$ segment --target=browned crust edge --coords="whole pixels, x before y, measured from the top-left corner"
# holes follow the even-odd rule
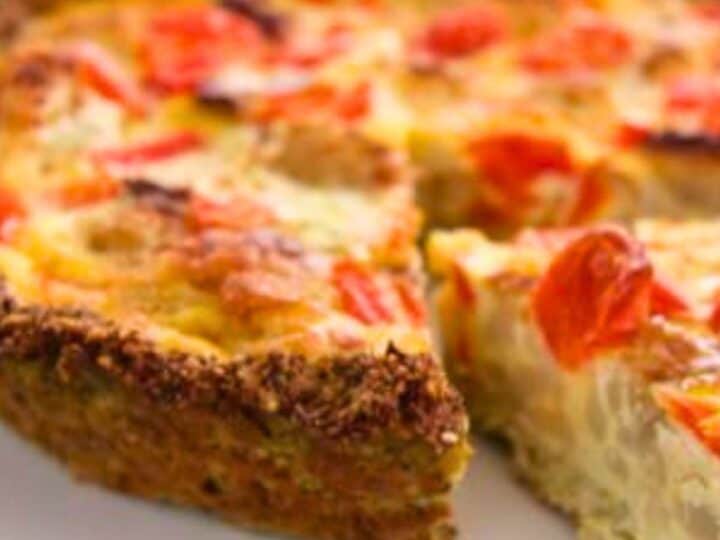
[[[429,354],[407,355],[390,345],[385,355],[380,357],[364,354],[324,358],[311,362],[301,356],[274,352],[262,357],[244,356],[221,362],[209,356],[200,356],[179,352],[164,352],[137,332],[120,328],[117,324],[85,311],[21,305],[6,289],[0,292],[0,361],[9,360],[45,363],[68,379],[87,370],[98,371],[161,406],[179,409],[193,407],[223,415],[240,413],[252,420],[277,415],[288,418],[311,437],[337,441],[365,441],[388,434],[403,440],[421,440],[440,453],[465,441],[467,421],[461,396],[450,385],[434,357]]]

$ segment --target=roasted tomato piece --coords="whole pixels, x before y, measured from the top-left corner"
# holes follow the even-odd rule
[[[266,60],[271,64],[278,64],[306,68],[316,67],[349,50],[352,44],[353,34],[348,26],[341,24],[330,25],[326,30],[320,32],[318,36],[306,35],[297,35],[293,36],[269,50]]]
[[[592,15],[546,35],[541,36],[531,43],[521,56],[521,63],[530,71],[542,74],[560,75],[611,68],[622,64],[631,58],[633,46],[631,39],[623,29],[611,22]]]
[[[713,0],[709,0],[709,1],[701,3],[693,8],[696,15],[705,20],[712,23],[720,23],[720,4]]]
[[[254,22],[243,16],[219,7],[185,7],[164,9],[151,22],[141,45],[141,55],[145,63],[148,81],[162,90],[173,92],[191,91],[214,74],[227,62],[237,58],[253,59],[263,52],[263,34]]]
[[[561,224],[574,225],[586,223],[594,219],[608,199],[609,192],[603,178],[602,167],[585,167],[583,171],[575,164],[566,143],[561,140],[524,133],[507,133],[491,135],[475,139],[469,145],[470,156],[486,187],[491,187],[492,193],[488,201],[502,222],[521,222],[526,211],[533,209],[540,196],[537,184],[551,173],[553,181],[568,184]]]
[[[332,274],[332,282],[339,294],[343,309],[349,314],[360,321],[368,325],[393,322],[394,318],[392,310],[384,296],[383,291],[377,282],[376,278],[369,269],[351,260],[342,260],[335,264]]]
[[[427,313],[421,288],[414,282],[405,276],[398,276],[393,279],[393,285],[402,307],[410,323],[416,325],[421,325],[425,323],[427,319]]]
[[[631,124],[621,124],[618,129],[615,142],[620,148],[631,148],[651,140],[668,140],[679,133],[679,138],[698,136],[706,136],[715,137],[720,135],[720,81],[712,76],[692,75],[671,79],[664,87],[664,101],[662,105],[662,114],[661,127],[654,132],[650,127]]]
[[[299,302],[304,298],[308,288],[315,279],[304,263],[304,248],[297,240],[269,228],[223,229],[213,228],[194,232],[168,253],[177,266],[195,285],[217,293],[227,309],[236,315],[243,316],[259,310],[278,308]]]
[[[715,304],[710,314],[709,324],[713,331],[720,333],[720,297],[718,297],[715,302]]]
[[[670,416],[690,430],[713,452],[720,453],[720,395],[717,388],[693,389],[684,392],[674,389],[664,388],[656,392],[656,397],[661,406],[667,411]]]
[[[717,94],[717,87],[711,80],[698,76],[684,77],[675,79],[669,83],[666,89],[666,104],[667,108],[675,110],[691,110],[701,108],[709,101],[716,98]]]
[[[113,199],[119,195],[122,191],[120,183],[111,178],[102,175],[95,178],[77,180],[68,182],[58,188],[51,190],[50,198],[65,208],[72,208],[90,205]]]
[[[220,289],[220,296],[225,306],[235,313],[241,315],[260,310],[277,308],[297,303],[302,299],[304,284],[300,276],[291,274],[287,275],[264,270],[245,270],[232,273],[225,278]]]
[[[188,225],[195,229],[224,229],[247,230],[270,225],[276,222],[276,218],[272,211],[261,203],[246,197],[237,196],[227,201],[217,201],[195,194],[190,200],[187,217]]]
[[[268,122],[278,120],[298,121],[312,117],[322,116],[341,120],[345,122],[355,122],[365,117],[370,112],[371,104],[371,89],[369,84],[363,83],[346,90],[327,85],[315,85],[295,92],[279,94],[265,98],[261,98],[252,114],[258,120]]]
[[[482,49],[503,39],[507,33],[507,22],[499,11],[488,6],[476,5],[456,8],[442,12],[430,23],[421,39],[420,45],[422,49],[433,55],[447,58],[464,56]]]
[[[577,176],[570,177],[578,182],[577,193],[575,201],[566,221],[567,225],[579,225],[591,222],[595,218],[599,215],[601,210],[610,197],[610,192],[607,185],[603,180],[602,170],[596,170],[592,168]]]
[[[173,158],[185,153],[201,148],[204,144],[204,138],[195,132],[181,132],[163,138],[127,147],[101,150],[94,153],[93,157],[96,161],[106,164],[133,165],[153,162]]]
[[[522,133],[503,133],[484,136],[473,140],[469,146],[470,156],[479,172],[511,205],[524,205],[532,201],[532,185],[543,173],[571,173],[573,169],[572,159],[564,142]]]
[[[113,58],[111,54],[97,44],[90,42],[79,42],[68,47],[68,54],[77,66],[79,76],[90,86],[107,99],[117,102],[134,114],[142,115],[147,111],[148,103],[147,97],[136,81],[131,78],[117,61]]]
[[[472,308],[475,306],[477,299],[475,289],[472,283],[468,277],[464,268],[458,264],[452,266],[452,281],[454,285],[455,292],[463,305]]]
[[[549,172],[569,173],[573,170],[572,160],[566,145],[561,141],[520,133],[509,133],[507,134],[494,134],[476,139],[470,143],[470,152],[475,165],[488,180],[516,199],[523,199],[527,197],[528,184],[544,173]]]
[[[628,342],[650,315],[653,270],[642,245],[621,229],[613,227],[599,227],[589,230],[569,244],[555,256],[549,267],[537,283],[532,296],[532,308],[536,322],[550,349],[559,363],[568,370],[578,369],[592,359],[593,355],[603,350]]]
[[[677,122],[685,126],[690,122],[694,122],[694,128],[712,135],[720,135],[720,83],[715,79],[711,77],[694,76],[678,78],[670,82],[666,88],[665,108],[667,128],[672,129]]]
[[[620,124],[617,128],[613,142],[620,148],[624,149],[636,147],[647,140],[651,133],[648,127],[625,122]]]
[[[304,247],[297,241],[269,228],[249,228],[244,230],[212,229],[196,231],[183,242],[175,252],[178,261],[189,273],[195,282],[207,286],[217,286],[230,274],[246,271],[265,271],[280,274],[291,275],[300,267],[304,254]]]
[[[9,240],[16,225],[27,215],[27,211],[23,202],[15,192],[6,188],[0,187],[0,241],[5,241]]]
[[[687,312],[690,308],[688,302],[683,296],[681,292],[668,280],[656,276],[652,283],[651,296],[651,313],[658,315],[671,316]]]

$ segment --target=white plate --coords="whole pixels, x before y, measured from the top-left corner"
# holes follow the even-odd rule
[[[269,538],[239,531],[201,514],[138,501],[94,487],[73,482],[57,464],[4,428],[0,430],[0,540],[128,540],[265,540]],[[566,522],[559,516],[536,502],[519,486],[513,482],[501,457],[485,446],[480,446],[467,477],[456,496],[461,531],[460,540],[571,540],[572,534]]]

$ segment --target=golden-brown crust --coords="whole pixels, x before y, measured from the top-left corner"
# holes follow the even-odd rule
[[[226,361],[178,352],[166,352],[138,333],[125,330],[87,311],[21,305],[6,291],[2,291],[0,307],[0,414],[21,432],[58,456],[80,478],[132,494],[203,508],[244,525],[324,539],[443,540],[453,537],[447,495],[467,456],[466,421],[459,395],[450,387],[432,355],[406,355],[390,346],[385,356],[350,355],[314,360],[279,353]]]
[[[289,418],[308,434],[334,440],[365,440],[389,434],[401,439],[419,439],[440,451],[456,444],[465,435],[465,420],[461,397],[447,382],[435,358],[428,354],[406,355],[391,345],[383,358],[362,354],[320,359],[312,362],[300,356],[271,353],[264,357],[241,357],[225,362],[181,352],[161,352],[151,341],[85,311],[52,309],[39,306],[21,306],[4,292],[0,322],[0,360],[9,358],[48,363],[48,368],[60,369],[68,378],[84,370],[99,370],[127,386],[141,391],[146,397],[162,406],[177,408],[196,407],[226,414],[239,411],[256,420],[274,414]]]

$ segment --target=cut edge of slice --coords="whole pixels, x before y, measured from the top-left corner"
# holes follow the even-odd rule
[[[535,318],[531,301],[544,273],[558,258],[547,245],[494,244],[479,233],[467,231],[432,235],[429,247],[430,263],[443,280],[435,292],[434,303],[442,329],[449,372],[464,396],[477,428],[500,435],[511,443],[514,463],[521,477],[546,501],[579,519],[580,538],[698,540],[716,539],[720,531],[720,462],[712,444],[715,409],[709,411],[720,351],[720,341],[701,328],[662,316],[649,314],[630,339],[591,353],[591,360],[581,366],[564,366],[553,354]]]

